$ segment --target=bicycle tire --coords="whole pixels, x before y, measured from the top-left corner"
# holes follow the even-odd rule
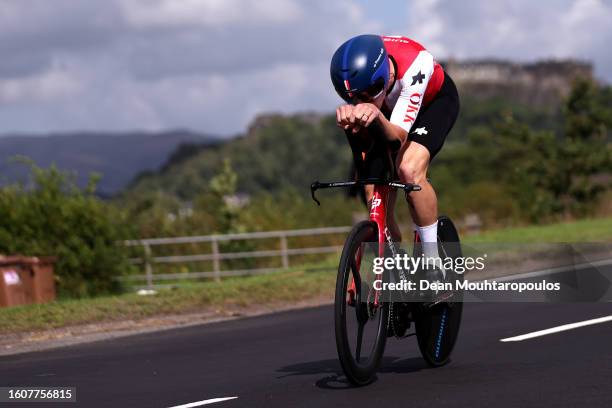
[[[378,308],[376,313],[379,313],[375,339],[369,358],[364,362],[358,360],[353,354],[351,349],[347,327],[348,308],[347,295],[348,286],[351,275],[360,273],[351,268],[355,255],[363,242],[378,242],[378,231],[377,224],[371,221],[363,221],[353,227],[344,245],[339,265],[336,285],[334,318],[336,343],[338,355],[343,371],[349,381],[356,386],[366,385],[375,380],[377,371],[383,356],[387,338],[386,334],[389,312],[389,303],[384,303]],[[355,314],[359,317],[359,310],[363,311],[361,284],[356,284]]]
[[[420,351],[425,361],[432,367],[438,367],[448,363],[457,340],[461,323],[463,304],[461,293],[456,291],[451,302],[444,302],[431,307],[420,305],[418,312],[415,317],[415,330]],[[446,215],[438,218],[438,233],[440,249],[443,252],[445,243],[450,243],[445,248],[452,252],[451,257],[462,257],[458,233],[452,221]],[[457,279],[463,280],[463,275],[456,275]]]

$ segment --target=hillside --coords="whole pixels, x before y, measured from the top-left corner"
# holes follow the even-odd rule
[[[192,154],[184,153],[187,158],[175,160],[157,172],[141,174],[134,182],[128,193],[162,190],[175,195],[184,200],[191,200],[205,189],[209,181],[220,169],[224,158],[230,158],[234,169],[238,175],[238,191],[252,194],[261,191],[277,191],[291,186],[301,190],[306,189],[314,179],[343,179],[347,177],[350,161],[350,153],[346,143],[344,134],[338,130],[335,124],[335,117],[308,114],[302,115],[298,114],[289,116],[269,115],[259,117],[253,124],[245,135],[203,148],[192,146]],[[184,146],[182,151],[189,150]]]
[[[269,114],[257,117],[244,135],[209,146],[183,146],[159,171],[141,173],[125,192],[129,195],[155,191],[162,191],[186,201],[192,200],[207,187],[209,181],[220,169],[224,158],[229,158],[238,177],[238,192],[253,194],[259,192],[278,192],[291,186],[306,194],[312,180],[342,180],[347,178],[350,169],[351,155],[345,136],[335,123],[335,115],[298,114],[290,115]],[[447,148],[466,141],[471,131],[480,127],[491,126],[510,113],[516,118],[529,124],[535,129],[560,130],[560,105],[540,110],[521,106],[499,96],[483,100],[466,95],[462,101],[462,111],[454,129],[447,139]]]
[[[17,181],[24,181],[28,173],[26,166],[14,162],[10,159],[16,155],[27,156],[43,168],[55,163],[60,169],[78,172],[78,185],[85,185],[89,174],[94,171],[103,175],[98,187],[98,192],[102,195],[111,195],[122,189],[139,173],[146,170],[157,170],[180,145],[187,143],[206,146],[214,142],[214,138],[200,134],[186,131],[170,131],[157,133],[136,132],[132,133],[81,133],[42,135],[9,135],[0,137],[0,186]]]

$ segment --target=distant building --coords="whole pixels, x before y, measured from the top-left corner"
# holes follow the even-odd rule
[[[531,63],[518,63],[507,61],[491,59],[459,61],[451,59],[442,63],[446,70],[454,80],[462,93],[479,98],[489,98],[499,96],[508,97],[520,103],[531,105],[537,105],[558,103],[559,99],[567,96],[571,89],[572,82],[578,77],[593,78],[593,67],[591,63],[575,60],[548,60]]]

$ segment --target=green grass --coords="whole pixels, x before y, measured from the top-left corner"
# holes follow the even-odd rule
[[[175,289],[160,290],[155,296],[140,296],[133,293],[111,296],[74,300],[59,300],[53,303],[0,309],[0,334],[48,329],[80,324],[144,318],[161,315],[251,307],[260,304],[273,305],[288,304],[324,295],[331,297],[334,289],[337,257],[330,257],[317,264],[312,270],[303,267],[266,275],[225,279],[221,282],[190,282]],[[467,237],[464,241],[471,244],[478,243],[536,243],[559,242],[612,242],[612,217],[546,225],[495,230]]]
[[[463,241],[470,244],[477,243],[540,243],[563,242],[612,242],[612,217],[608,218],[586,219],[577,221],[551,224],[547,225],[510,228],[496,230],[486,231],[477,235],[472,235],[467,237]]]
[[[173,289],[164,289],[152,296],[140,296],[135,293],[86,299],[70,300],[60,300],[49,304],[31,305],[0,309],[0,334],[55,328],[72,325],[99,322],[138,319],[160,315],[230,309],[238,307],[247,307],[261,305],[288,304],[321,296],[331,296],[335,283],[334,266],[328,269],[313,271],[296,270],[241,278],[229,278],[220,282],[209,282],[193,283]]]

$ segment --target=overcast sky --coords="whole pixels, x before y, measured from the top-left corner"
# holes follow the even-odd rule
[[[184,128],[220,135],[231,135],[244,130],[255,115],[262,112],[329,111],[340,102],[329,83],[328,62],[336,47],[348,37],[361,33],[403,34],[420,42],[439,58],[499,57],[526,61],[554,57],[575,57],[594,61],[598,78],[612,81],[612,0],[524,0],[502,1],[478,0],[458,1],[446,0],[392,1],[334,0],[0,0],[0,133],[81,130],[117,131],[122,130]]]

